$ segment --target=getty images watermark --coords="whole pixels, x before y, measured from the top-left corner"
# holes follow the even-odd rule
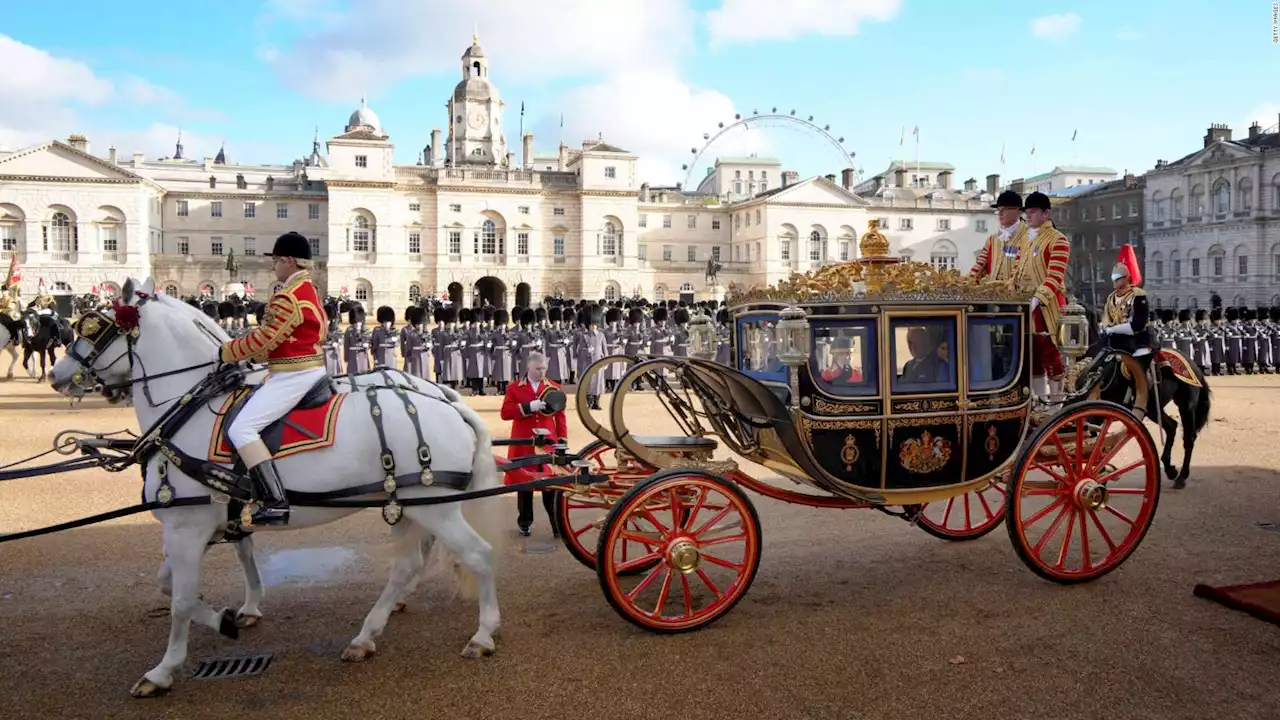
[[[1273,44],[1280,44],[1280,2],[1273,2],[1272,11],[1272,32]]]

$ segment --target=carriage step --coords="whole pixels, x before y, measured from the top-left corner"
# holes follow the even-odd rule
[[[273,657],[272,652],[257,655],[228,658],[224,658],[202,661],[192,675],[191,679],[204,680],[216,680],[255,676],[263,673],[270,667]]]

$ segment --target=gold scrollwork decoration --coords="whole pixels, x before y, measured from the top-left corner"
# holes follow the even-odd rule
[[[888,442],[893,443],[895,429],[910,427],[936,427],[946,425],[955,425],[958,435],[961,426],[960,415],[943,417],[924,417],[890,418],[888,422]]]
[[[877,406],[870,403],[845,403],[828,401],[818,397],[814,397],[814,407],[817,412],[826,413],[844,414],[855,413],[865,413],[875,411]]]
[[[805,435],[808,444],[812,447],[813,439],[813,431],[818,430],[842,430],[846,431],[861,430],[870,430],[874,432],[876,446],[880,445],[882,421],[878,419],[812,419],[802,416],[800,420],[801,428]]]
[[[993,407],[1006,405],[1016,403],[1020,401],[1021,394],[1020,389],[1016,388],[1002,395],[971,400],[970,407],[975,408]]]
[[[980,423],[992,423],[1007,420],[1021,420],[1026,417],[1027,411],[1027,407],[1017,409],[977,415],[968,415],[965,420],[966,424],[966,432],[971,435],[975,426]]]
[[[845,464],[845,472],[851,472],[853,464],[857,462],[860,452],[857,446],[855,437],[851,434],[847,434],[841,452],[841,459]]]
[[[899,461],[903,468],[911,472],[919,474],[926,474],[938,471],[945,466],[950,459],[952,450],[950,441],[941,437],[935,437],[926,429],[919,437],[909,439],[902,444],[899,453]]]

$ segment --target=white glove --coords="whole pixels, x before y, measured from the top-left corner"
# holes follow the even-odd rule
[[[1114,326],[1107,326],[1102,329],[1103,334],[1108,335],[1112,334]]]
[[[1037,309],[1040,304],[1040,301],[1038,297],[1033,297],[1030,302],[1030,306],[1033,313]]]
[[[540,412],[546,409],[547,405],[544,401],[538,400],[534,400],[529,403],[529,407],[531,412]]]

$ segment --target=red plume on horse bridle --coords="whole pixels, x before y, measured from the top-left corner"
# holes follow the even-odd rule
[[[117,326],[126,331],[131,331],[138,327],[140,316],[138,307],[130,305],[120,304],[118,303],[114,305],[114,321]]]

